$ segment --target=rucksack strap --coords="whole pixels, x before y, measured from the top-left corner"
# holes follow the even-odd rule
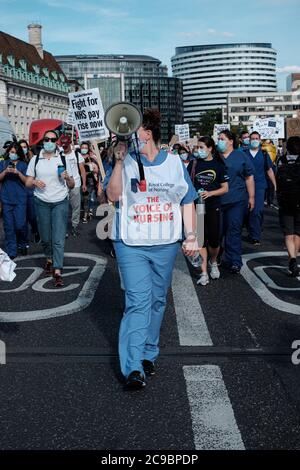
[[[190,177],[193,184],[194,184],[195,176],[196,168],[197,164],[197,160],[193,160],[192,163],[192,167]]]
[[[66,159],[65,155],[62,151],[60,152],[59,153],[59,154],[61,158],[62,163],[66,171]],[[34,173],[36,179],[36,168],[39,161],[40,155],[40,153],[38,153],[38,155],[36,157],[34,167]]]

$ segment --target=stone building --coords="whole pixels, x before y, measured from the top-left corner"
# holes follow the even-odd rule
[[[48,52],[43,49],[41,37],[41,25],[32,24],[28,26],[29,38],[29,43],[26,42],[0,31],[0,114],[8,118],[18,138],[28,138],[29,125],[33,120],[46,118],[65,119],[68,109],[68,92],[74,90],[74,85],[69,82],[54,57]]]

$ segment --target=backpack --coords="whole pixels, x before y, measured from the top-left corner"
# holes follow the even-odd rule
[[[300,204],[300,156],[295,160],[288,161],[286,154],[278,158],[276,178],[277,186],[277,197],[279,205],[291,206],[294,207]]]
[[[59,154],[61,158],[62,163],[66,171],[66,158],[63,152],[60,152]],[[38,153],[35,160],[34,167],[34,174],[36,178],[36,167],[38,163],[39,159],[40,153]]]

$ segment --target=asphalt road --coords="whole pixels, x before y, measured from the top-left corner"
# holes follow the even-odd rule
[[[300,449],[300,366],[292,363],[292,343],[300,338],[300,281],[286,276],[287,256],[283,246],[276,210],[269,208],[266,212],[262,246],[255,248],[244,242],[245,264],[242,274],[237,276],[222,270],[222,277],[205,287],[197,286],[195,272],[190,270],[182,256],[178,257],[161,336],[161,350],[157,375],[149,380],[145,389],[137,392],[124,392],[118,364],[117,347],[118,329],[124,306],[116,262],[109,255],[109,245],[96,239],[96,220],[81,226],[80,238],[69,237],[66,242],[65,290],[59,291],[40,273],[43,262],[40,245],[30,245],[29,256],[17,259],[17,276],[13,283],[0,283],[0,339],[6,343],[6,364],[0,365],[0,449],[104,449],[125,450],[260,449]]]

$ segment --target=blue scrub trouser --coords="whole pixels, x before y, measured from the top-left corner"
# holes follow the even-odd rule
[[[248,229],[249,235],[252,239],[260,241],[263,221],[264,202],[265,194],[265,189],[255,189],[255,205],[254,210],[250,212],[249,216],[248,225]]]
[[[34,234],[38,233],[38,230],[36,213],[34,201],[34,197],[33,195],[29,195],[27,198],[27,220],[29,223],[31,227],[32,233]]]
[[[17,253],[18,245],[21,249],[26,248],[27,240],[27,234],[26,211],[26,204],[11,204],[3,203],[3,225],[5,234],[6,248],[7,254],[11,257],[16,257]]]
[[[231,265],[234,265],[240,268],[242,267],[242,229],[247,203],[246,199],[232,204],[226,204],[222,206],[222,232],[224,248],[224,257],[226,262]]]
[[[62,269],[63,266],[65,239],[67,228],[69,205],[69,201],[67,197],[62,201],[54,203],[45,202],[35,197],[35,205],[37,216],[38,228],[45,257],[53,260],[53,269]]]
[[[119,351],[121,371],[126,378],[132,371],[137,370],[144,374],[142,364],[144,359],[154,362],[159,354],[159,335],[165,309],[167,292],[171,282],[173,268],[180,244],[176,243],[157,246],[129,246],[121,242],[115,242],[114,246],[118,263],[125,289],[125,312],[120,326],[119,339]]]

